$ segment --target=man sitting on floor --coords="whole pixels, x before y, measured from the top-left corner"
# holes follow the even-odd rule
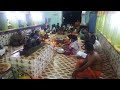
[[[95,50],[94,52],[93,45],[94,44],[92,44],[89,42],[85,44],[85,48],[87,51],[87,55],[85,59],[82,59],[78,60],[77,64],[76,65],[76,69],[73,73],[73,75],[72,75],[74,79],[98,79],[101,75],[102,74],[101,71],[102,65],[102,61],[100,56]]]

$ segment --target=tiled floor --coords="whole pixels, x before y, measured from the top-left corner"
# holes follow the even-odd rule
[[[75,65],[77,60],[73,58],[71,58],[62,54],[56,54],[56,56],[54,58],[53,62],[47,67],[46,68],[44,72],[43,73],[41,78],[50,79],[71,79],[71,76],[74,70]],[[100,51],[100,54],[103,59],[103,68],[102,73],[103,71],[103,76],[101,76],[105,79],[116,79],[116,75],[111,65],[110,64],[109,60],[105,56],[102,51],[101,53]],[[78,37],[79,43],[81,43],[79,38]]]
[[[41,78],[44,79],[71,79],[72,72],[74,71],[74,68],[77,60],[71,57],[66,56],[62,54],[56,54],[53,60],[46,68],[42,74]],[[108,59],[104,58],[103,59],[103,78],[108,79],[116,79],[116,75],[111,65],[110,64]],[[19,48],[9,48],[9,49],[11,52],[18,49]],[[6,57],[5,55],[3,59],[4,59],[8,57],[9,57],[10,53],[7,53]],[[104,57],[104,54],[101,54],[102,57]]]
[[[56,56],[54,58],[53,62],[49,65],[48,66],[45,70],[42,75],[42,78],[53,79],[70,79],[73,71],[74,71],[74,67],[77,60],[69,57],[62,54],[56,54]]]
[[[104,53],[101,52],[100,55],[102,57],[103,61],[103,67],[102,71],[103,73],[103,77],[106,79],[117,79],[117,76],[114,71],[112,67],[112,66],[107,58]]]
[[[46,68],[42,74],[41,78],[44,79],[71,79],[71,76],[74,70],[75,65],[77,60],[71,57],[66,56],[62,54],[56,54],[53,60]],[[109,62],[109,60],[105,57],[104,59],[104,55],[101,51],[101,55],[103,59],[103,78],[108,79],[116,79],[116,75],[112,67]],[[3,59],[4,59],[10,56],[10,52],[11,53],[19,48],[20,49],[21,47],[14,48],[10,47],[9,48],[9,53],[6,54],[8,55],[5,55]]]
[[[52,63],[47,66],[49,67],[46,67],[45,71],[43,73],[41,78],[44,79],[71,79],[71,76],[74,70],[75,65],[77,60],[71,57],[66,56],[62,54],[57,54],[54,58],[53,62]],[[102,73],[103,71],[103,76],[101,76],[105,79],[116,79],[116,76],[113,70],[111,65],[110,65],[108,60],[104,59],[103,64],[103,69]]]

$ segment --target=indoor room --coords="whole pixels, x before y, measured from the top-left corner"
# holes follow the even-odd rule
[[[0,11],[0,79],[120,79],[120,40],[120,22],[119,17],[120,15],[120,11]]]

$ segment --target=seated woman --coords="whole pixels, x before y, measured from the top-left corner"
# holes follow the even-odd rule
[[[75,68],[77,69],[73,72],[73,75],[72,75],[74,79],[98,79],[101,75],[102,74],[101,71],[102,65],[102,61],[100,55],[95,51],[94,51],[93,47],[93,43],[92,45],[89,41],[87,44],[86,42],[85,48],[87,51],[87,57],[84,59],[82,59],[78,60],[78,61]]]
[[[75,30],[74,32],[73,30],[72,35],[76,35],[77,34]]]
[[[80,34],[79,32],[81,39],[84,37],[84,31],[83,33],[84,29],[81,29]]]
[[[81,39],[84,40],[85,40],[85,37],[89,35],[89,33],[88,28],[83,28],[82,30],[81,28],[80,35]]]
[[[72,34],[71,34],[67,35],[67,36],[65,40],[65,45],[70,45],[70,40],[72,36]]]
[[[58,50],[60,47],[65,50],[68,49],[69,45],[70,45],[71,41],[72,34],[70,34],[66,36],[66,38],[61,41],[57,40],[55,40],[56,44],[58,47],[55,48],[55,50]],[[59,47],[60,42],[61,44]]]
[[[89,33],[84,36],[84,41],[82,43],[84,44],[80,47],[84,50],[85,50],[85,43],[89,42],[90,40],[90,34]]]
[[[75,28],[74,27],[72,32],[71,30],[71,34],[73,35],[76,35],[77,33],[77,29]]]
[[[40,35],[42,40],[44,40],[47,36],[47,34],[43,28],[42,26],[41,29],[39,33],[39,35]]]
[[[95,44],[96,38],[94,34],[95,33],[86,33],[85,37],[84,38],[84,43],[83,41],[84,45],[83,43],[82,48],[84,47],[86,42],[92,42],[90,43]]]
[[[90,42],[94,44],[95,44],[96,39],[96,35],[95,37],[94,33],[91,32],[90,35]]]
[[[76,55],[79,50],[79,44],[77,40],[77,36],[73,35],[70,35],[69,38],[70,38],[70,42],[68,47],[66,48],[64,48],[64,54],[67,55]]]

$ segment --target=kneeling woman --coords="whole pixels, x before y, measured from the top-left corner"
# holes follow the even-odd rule
[[[69,46],[66,48],[64,48],[64,54],[67,55],[76,55],[79,50],[79,44],[77,40],[77,36],[73,35],[68,36],[69,38],[68,42]]]

